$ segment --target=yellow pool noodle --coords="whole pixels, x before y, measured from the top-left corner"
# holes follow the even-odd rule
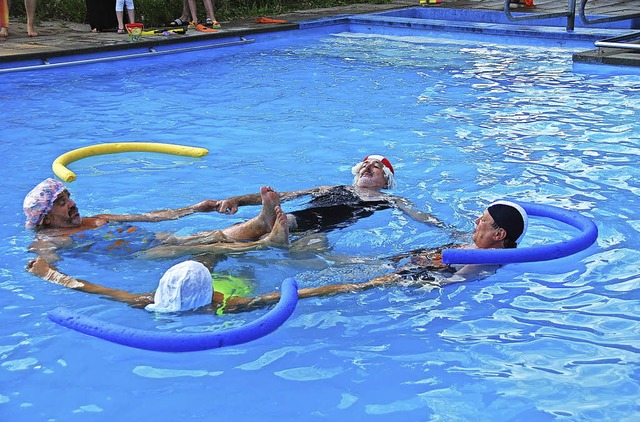
[[[75,173],[68,169],[66,166],[71,163],[87,157],[100,155],[129,152],[151,152],[193,157],[199,158],[208,154],[208,150],[204,148],[185,146],[175,144],[159,143],[137,142],[125,142],[121,143],[107,143],[84,147],[73,150],[63,154],[54,160],[52,167],[53,173],[65,182],[70,182],[76,179]]]

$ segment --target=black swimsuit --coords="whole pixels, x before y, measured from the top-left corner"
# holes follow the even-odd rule
[[[345,186],[337,186],[330,188],[328,192],[323,192],[313,197],[307,208],[289,213],[295,216],[297,224],[295,231],[327,231],[344,228],[360,219],[368,217],[376,211],[392,208],[392,206],[389,202],[384,200],[364,201],[354,192],[352,188]]]

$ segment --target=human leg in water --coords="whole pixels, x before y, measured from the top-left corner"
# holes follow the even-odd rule
[[[272,230],[276,216],[275,207],[280,205],[279,194],[271,188],[265,186],[260,189],[262,200],[262,208],[259,215],[245,222],[237,224],[221,230],[216,230],[200,232],[189,236],[176,236],[164,234],[158,234],[157,237],[162,243],[169,245],[180,245],[184,246],[195,245],[204,245],[224,242],[247,241],[255,241],[267,234]]]
[[[165,258],[172,258],[186,255],[211,254],[221,254],[247,251],[271,246],[280,247],[289,247],[289,229],[286,215],[279,206],[274,207],[275,218],[271,231],[265,236],[258,240],[254,241],[226,241],[215,243],[204,244],[178,245],[163,245],[155,247],[141,253],[142,257],[150,259]]]

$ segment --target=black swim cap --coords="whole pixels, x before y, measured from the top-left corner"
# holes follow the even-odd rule
[[[508,238],[514,242],[518,243],[526,228],[526,221],[527,217],[523,210],[519,209],[520,207],[515,204],[504,201],[498,201],[498,202],[491,204],[487,209],[489,213],[497,225],[505,230]]]

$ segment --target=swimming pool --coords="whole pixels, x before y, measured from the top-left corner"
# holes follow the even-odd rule
[[[13,74],[2,79],[3,126],[0,130],[2,157],[8,157],[3,178],[2,271],[0,418],[4,420],[199,420],[211,418],[254,420],[302,418],[306,420],[632,420],[639,412],[638,255],[638,147],[639,77],[622,69],[573,69],[570,56],[575,46],[512,41],[508,45],[457,36],[348,32],[322,27],[281,39],[277,37],[238,47]],[[200,159],[154,155],[120,155],[86,159],[70,166],[79,176],[69,187],[83,214],[139,212],[256,191],[266,183],[281,191],[350,182],[352,164],[372,152],[385,154],[393,162],[400,185],[396,192],[460,230],[471,232],[474,217],[493,199],[506,198],[555,205],[579,211],[596,222],[600,233],[597,245],[580,254],[549,263],[507,265],[485,280],[435,291],[398,288],[300,302],[293,316],[275,333],[249,344],[198,353],[166,354],[126,348],[55,326],[45,315],[52,307],[67,306],[99,318],[145,329],[196,332],[238,326],[262,313],[220,317],[193,315],[159,317],[96,297],[50,285],[24,272],[31,235],[23,227],[22,200],[28,189],[50,174],[50,163],[60,154],[76,147],[111,141],[155,141],[207,147],[211,153]],[[390,270],[385,262],[330,265],[310,252],[267,250],[229,257],[216,268],[255,280],[258,293],[274,290],[285,277],[294,275],[303,287],[347,280],[361,281]],[[327,237],[334,254],[379,258],[425,245],[439,245],[451,241],[449,232],[417,224],[392,211],[384,211]],[[79,255],[66,257],[59,265],[65,273],[142,293],[151,289],[171,262]],[[253,206],[233,216],[201,215],[145,227],[182,233],[227,226],[257,213]],[[531,224],[527,242],[535,244],[569,235],[551,222]]]

